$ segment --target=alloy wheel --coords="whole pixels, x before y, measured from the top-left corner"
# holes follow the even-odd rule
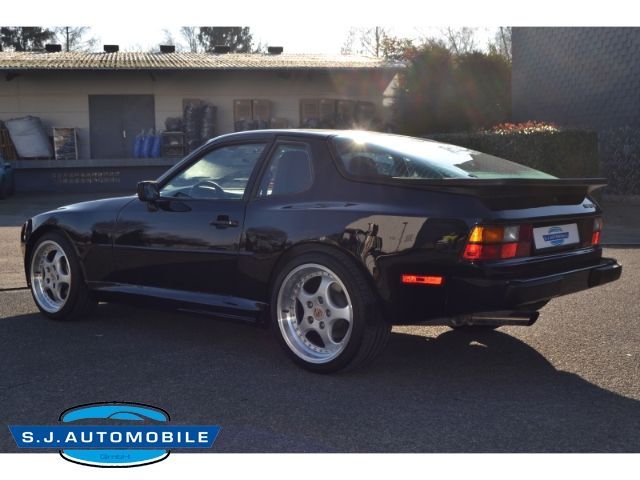
[[[41,308],[50,313],[57,313],[62,309],[68,300],[72,282],[70,265],[65,250],[56,242],[49,239],[39,244],[32,257],[30,271],[31,288],[35,298]]]
[[[285,277],[278,292],[277,303],[277,315],[278,325],[285,341],[291,350],[299,357],[306,361],[317,364],[327,363],[334,359],[344,351],[350,339],[353,323],[353,311],[351,299],[347,290],[337,274],[323,265],[309,263],[298,266]]]

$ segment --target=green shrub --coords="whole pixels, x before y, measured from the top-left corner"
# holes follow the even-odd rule
[[[524,128],[500,129],[494,132],[439,134],[424,136],[427,138],[468,148],[500,157],[517,162],[561,178],[575,178],[596,177],[600,175],[598,159],[598,144],[596,132],[573,130],[555,130],[547,125],[541,130],[536,130],[530,125]]]
[[[598,137],[599,149],[603,175],[608,179],[609,183],[605,193],[621,195],[640,195],[640,128],[622,127],[599,132]]]

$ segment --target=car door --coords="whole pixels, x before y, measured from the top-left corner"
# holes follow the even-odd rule
[[[245,212],[245,193],[249,180],[265,149],[266,141],[219,146],[205,153],[160,183],[160,198],[153,202],[132,201],[119,213],[114,240],[114,254],[116,266],[115,282],[174,290],[229,295],[234,295],[238,252]]]
[[[290,245],[306,240],[320,210],[312,207],[313,203],[324,199],[324,193],[318,189],[315,180],[326,174],[322,168],[316,168],[316,160],[322,156],[326,149],[321,141],[295,137],[279,137],[270,151],[269,157],[265,161],[259,180],[255,182],[253,196],[247,205],[244,229],[243,255],[239,258],[238,271],[238,295],[243,298],[265,300],[269,297],[267,288],[275,259]]]

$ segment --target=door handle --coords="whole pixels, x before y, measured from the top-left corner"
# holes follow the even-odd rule
[[[123,130],[122,133],[124,139],[128,138],[127,137],[126,134],[126,130]]]
[[[230,219],[228,215],[220,215],[216,218],[217,219],[210,222],[210,225],[214,226],[218,228],[237,227],[239,223],[235,220]]]

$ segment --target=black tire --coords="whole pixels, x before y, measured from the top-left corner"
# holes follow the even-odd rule
[[[89,315],[95,308],[97,304],[86,284],[79,259],[73,246],[64,234],[57,232],[48,232],[38,239],[31,249],[28,262],[28,272],[31,273],[33,257],[39,246],[48,241],[52,241],[56,243],[63,249],[67,259],[71,277],[70,285],[64,306],[58,311],[54,312],[48,311],[40,304],[34,291],[34,285],[31,281],[31,294],[40,312],[49,318],[57,320],[75,320]]]
[[[271,329],[276,338],[287,354],[297,365],[316,373],[330,373],[346,369],[350,370],[362,367],[372,362],[384,349],[390,336],[391,326],[384,318],[378,300],[365,276],[348,256],[342,253],[313,252],[300,255],[290,260],[280,268],[272,284],[270,308],[271,318]],[[325,363],[313,363],[302,358],[288,345],[278,320],[278,295],[285,279],[296,268],[307,264],[315,264],[320,265],[334,272],[345,287],[351,300],[352,314],[351,333],[342,352],[336,357]]]

